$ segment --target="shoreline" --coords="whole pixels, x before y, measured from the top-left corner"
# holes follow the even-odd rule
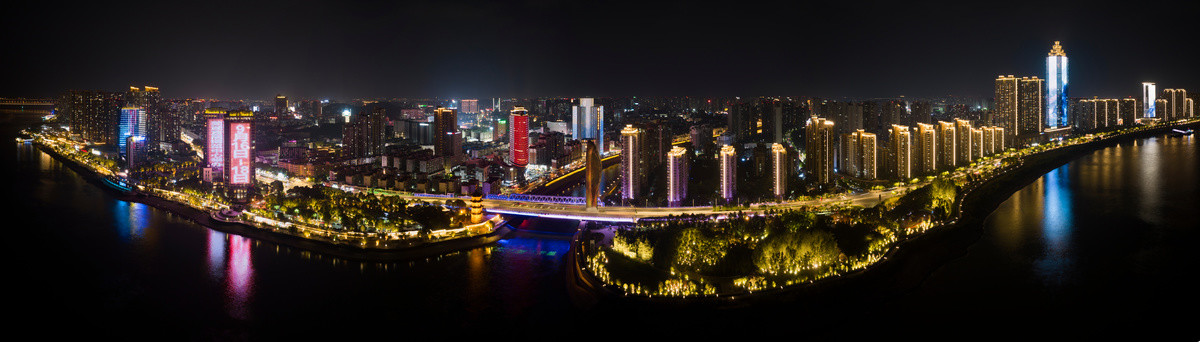
[[[510,234],[513,230],[509,228],[507,221],[501,221],[491,233],[470,237],[431,242],[413,246],[390,249],[374,248],[364,248],[328,241],[308,238],[252,226],[244,223],[236,222],[224,222],[213,219],[208,212],[197,209],[149,194],[140,195],[119,193],[114,189],[99,183],[104,179],[95,172],[40,144],[34,143],[36,147],[73,171],[92,184],[105,190],[115,198],[122,201],[142,203],[187,219],[205,228],[328,255],[333,257],[365,261],[396,261],[416,259],[436,256],[491,244]]]
[[[880,261],[865,268],[810,283],[752,292],[699,297],[658,297],[629,296],[611,291],[591,273],[584,270],[583,251],[587,248],[579,238],[584,232],[577,234],[568,253],[567,287],[571,298],[577,305],[622,310],[644,310],[648,312],[683,308],[700,309],[736,310],[751,307],[768,308],[788,303],[792,304],[817,305],[843,303],[848,299],[861,300],[885,298],[914,289],[930,275],[948,262],[966,254],[969,248],[983,236],[983,223],[1001,204],[1015,193],[1049,172],[1089,153],[1122,143],[1169,134],[1172,128],[1200,128],[1200,121],[1152,128],[1043,152],[1023,157],[1023,164],[1019,167],[985,181],[970,189],[961,189],[959,203],[960,217],[952,223],[934,227],[891,248]]]

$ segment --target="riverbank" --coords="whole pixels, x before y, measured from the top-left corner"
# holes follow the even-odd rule
[[[580,304],[619,307],[622,312],[657,312],[663,310],[673,313],[679,308],[730,309],[749,307],[773,307],[782,303],[811,305],[834,304],[845,304],[849,298],[859,301],[889,297],[917,287],[929,275],[948,262],[963,255],[983,235],[982,223],[997,207],[1013,194],[1051,170],[1096,150],[1129,141],[1168,134],[1170,129],[1181,127],[1196,128],[1200,123],[1192,122],[1131,132],[1074,145],[1052,149],[1023,157],[1019,167],[961,190],[958,219],[949,224],[933,228],[920,235],[905,240],[888,251],[882,260],[864,269],[820,280],[813,283],[738,294],[684,298],[629,296],[610,290],[588,270],[583,258],[593,247],[581,239],[572,244],[572,249],[569,272],[577,279],[567,279],[573,300]]]
[[[85,167],[47,147],[40,144],[35,144],[39,150],[51,156],[96,186],[105,189],[117,199],[122,201],[142,203],[188,219],[203,226],[219,231],[306,250],[345,259],[372,261],[393,261],[426,258],[491,244],[508,235],[512,230],[505,221],[500,221],[491,233],[481,235],[393,248],[381,248],[361,247],[347,243],[339,243],[332,241],[312,239],[290,234],[286,231],[265,229],[244,223],[224,222],[213,219],[208,212],[149,194],[141,193],[124,193],[103,184],[103,176],[92,170]]]

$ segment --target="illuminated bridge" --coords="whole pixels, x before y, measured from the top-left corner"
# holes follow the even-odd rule
[[[560,204],[583,205],[585,204],[585,197],[556,196],[542,195],[519,194],[501,195],[489,195],[484,198],[495,200],[519,201],[526,202],[549,203]]]
[[[0,106],[8,107],[21,106],[32,106],[41,107],[54,106],[55,104],[54,100],[46,99],[36,99],[14,98],[0,98]]]

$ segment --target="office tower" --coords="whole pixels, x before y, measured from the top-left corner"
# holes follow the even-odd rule
[[[667,154],[668,166],[668,198],[669,206],[678,207],[687,196],[687,189],[689,177],[688,158],[686,149],[682,147],[676,146]]]
[[[478,99],[464,99],[459,101],[459,108],[461,112],[469,114],[474,114],[479,112],[478,103]]]
[[[938,147],[937,134],[935,126],[931,124],[918,123],[917,140],[918,140],[917,149],[917,159],[919,166],[919,174],[932,174],[938,167],[937,161],[938,157],[937,153]]]
[[[789,163],[787,151],[782,144],[777,143],[773,143],[771,149],[771,158],[772,162],[771,175],[773,193],[776,199],[783,199],[786,194]]]
[[[345,124],[343,128],[343,137],[342,156],[349,158],[359,158],[383,155],[386,138],[385,128],[387,121],[386,113],[384,108],[376,108],[367,113],[361,113],[351,117],[351,121]]]
[[[600,191],[601,172],[602,164],[598,147],[593,139],[585,139],[583,142],[585,149],[584,161],[585,159],[585,173],[587,185],[586,192],[585,207],[589,210],[597,210]]]
[[[806,144],[805,148],[806,160],[804,165],[807,171],[815,177],[817,183],[826,184],[832,182],[834,160],[833,156],[834,130],[834,122],[815,116],[809,119],[806,125]]]
[[[122,158],[126,157],[127,147],[127,139],[132,136],[140,136],[144,138],[146,134],[146,111],[140,107],[123,107],[120,112],[120,119],[118,141],[119,154]]]
[[[719,152],[720,174],[720,190],[721,196],[727,203],[731,202],[736,194],[736,181],[737,173],[736,168],[738,160],[734,146],[729,145],[723,145]]]
[[[954,119],[955,145],[957,147],[954,155],[955,161],[955,165],[967,165],[979,155],[973,155],[972,126],[970,121],[961,119]]]
[[[1135,123],[1140,111],[1138,106],[1137,99],[1131,98],[1120,99],[1119,110],[1119,120],[1118,125],[1131,125]]]
[[[993,110],[993,116],[997,124],[1010,134],[1009,141],[1015,141],[1019,126],[1018,103],[1019,103],[1018,88],[1019,79],[1011,75],[1006,76],[998,76],[995,83],[995,94]]]
[[[889,161],[894,163],[892,167],[896,179],[901,180],[907,180],[913,178],[912,147],[911,133],[908,126],[900,125],[892,125],[889,134],[890,134],[888,151],[891,157]]]
[[[145,161],[146,146],[145,137],[141,136],[130,136],[126,138],[126,150],[123,152],[126,157],[127,165],[126,163],[126,168],[131,170],[143,164]]]
[[[1155,83],[1151,82],[1142,82],[1142,118],[1156,118],[1156,96]]]
[[[1068,90],[1069,86],[1068,71],[1068,59],[1059,41],[1055,41],[1047,58],[1047,75],[1046,82],[1047,88],[1045,113],[1047,129],[1053,130],[1069,126],[1068,117]]]
[[[205,174],[205,182],[223,182],[224,178],[225,162],[225,129],[224,122],[226,114],[225,110],[217,108],[209,108],[205,110],[204,118],[206,125],[206,148],[204,152],[204,156],[206,161],[205,166],[208,170]]]
[[[855,150],[855,164],[858,168],[857,177],[868,179],[874,179],[878,178],[877,158],[877,142],[876,135],[872,133],[868,133],[860,129],[854,133],[858,142],[858,146]]]
[[[246,203],[249,199],[254,185],[255,169],[253,164],[254,150],[253,130],[254,112],[241,110],[227,112],[225,120],[225,135],[226,139],[225,150],[225,172],[230,199],[238,203]]]
[[[708,125],[696,125],[691,126],[689,135],[692,142],[693,149],[696,154],[705,154],[714,152],[714,140],[712,127]]]
[[[621,191],[621,198],[628,202],[639,199],[643,175],[646,171],[642,163],[642,131],[628,124],[621,132],[621,182],[622,186]]]
[[[528,164],[528,147],[529,141],[528,136],[529,132],[528,125],[528,111],[523,107],[515,107],[510,111],[509,124],[510,130],[509,134],[510,140],[510,149],[509,156],[513,165],[523,167]]]
[[[439,156],[448,157],[456,156],[462,151],[455,151],[453,147],[455,135],[458,131],[457,118],[457,110],[449,108],[437,107],[434,112],[434,146],[435,154]]]
[[[599,153],[604,153],[603,126],[603,106],[595,107],[593,98],[579,98],[579,105],[572,107],[572,133],[574,139],[595,139],[597,146],[601,149]]]
[[[148,150],[157,149],[160,142],[171,142],[179,139],[180,129],[179,119],[174,112],[165,106],[158,88],[150,86],[139,88],[131,86],[125,97],[125,107],[138,107],[143,109],[145,113],[145,119],[142,125],[144,129],[141,134],[145,137],[145,143]]]
[[[277,94],[274,105],[275,113],[278,115],[282,115],[286,113],[290,112],[289,107],[289,102],[287,97],[281,94]]]

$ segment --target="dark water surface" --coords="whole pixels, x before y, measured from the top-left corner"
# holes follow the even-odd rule
[[[345,260],[216,231],[146,205],[121,201],[28,144],[13,143],[16,131],[36,117],[0,112],[0,141],[10,147],[1,148],[5,223],[10,292],[21,325],[58,327],[49,336],[173,337],[177,339],[268,339],[332,334],[371,335],[405,339],[436,333],[485,332],[499,337],[568,338],[567,331],[599,336],[630,337],[639,328],[695,334],[718,330],[850,338],[925,337],[987,339],[997,336],[1040,340],[1138,333],[1197,340],[1198,277],[1200,232],[1200,152],[1193,138],[1154,138],[1103,149],[1057,168],[1013,195],[986,220],[983,237],[962,256],[938,269],[916,288],[904,294],[854,307],[830,310],[837,318],[811,324],[790,319],[805,316],[791,311],[772,312],[764,323],[720,314],[718,324],[687,325],[688,321],[663,317],[670,327],[652,321],[627,321],[617,312],[581,312],[566,296],[564,267],[569,235],[578,222],[553,220],[523,222],[522,228],[551,231],[547,234],[520,233],[493,245],[413,262],[376,263]],[[821,310],[797,303],[796,310]]]

